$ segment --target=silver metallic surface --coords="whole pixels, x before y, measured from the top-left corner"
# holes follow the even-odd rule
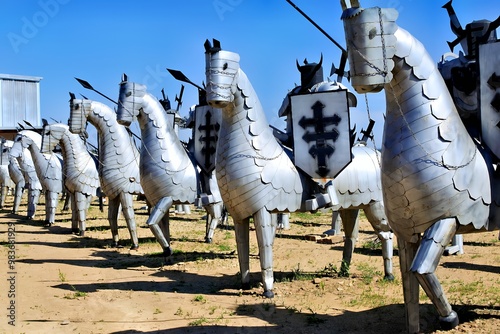
[[[384,263],[384,271],[386,279],[393,279],[393,267],[392,263],[393,249],[393,235],[385,213],[382,195],[382,190],[380,168],[380,153],[361,142],[357,142],[352,148],[353,157],[351,162],[333,181],[334,188],[337,192],[338,204],[334,205],[332,209],[339,212],[344,227],[345,241],[343,255],[343,263],[349,265],[353,253],[359,230],[358,219],[359,210],[363,210],[368,220],[382,244],[382,252]]]
[[[338,89],[320,92],[298,94],[290,96],[294,145],[294,164],[314,179],[328,178],[333,179],[351,162],[351,150],[349,108],[347,90]]]
[[[41,124],[40,104],[40,83],[42,77],[20,75],[4,74],[0,74],[0,99],[1,103],[0,110],[0,121],[3,129],[16,129],[19,123],[26,121],[38,128]]]
[[[371,135],[371,130],[361,131],[365,136],[351,148],[349,122],[347,122],[347,146],[350,163],[345,167],[345,163],[341,164],[343,169],[333,180],[333,186],[329,187],[332,193],[332,230],[324,232],[328,234],[340,234],[340,221],[343,221],[345,237],[342,262],[340,274],[348,276],[352,256],[359,232],[358,212],[362,208],[382,244],[385,278],[390,280],[394,278],[392,261],[393,251],[393,237],[385,215],[382,194],[380,166],[380,153],[366,146],[366,141]],[[283,102],[279,112],[279,116],[286,116],[287,126],[285,136],[281,135],[282,141],[286,142],[288,137],[294,137],[294,143],[302,136],[295,133],[296,129],[300,132],[301,127],[297,119],[302,119],[304,113],[300,106],[292,107],[290,102],[293,97],[297,98],[303,94],[314,95],[318,92],[330,92],[332,97],[345,101],[338,107],[343,108],[356,107],[357,99],[349,90],[340,83],[333,81],[323,81],[323,76],[316,73],[322,72],[321,66],[306,62],[304,66],[297,67],[306,80],[301,79],[301,85],[296,87],[288,93]],[[294,152],[300,154],[299,148],[294,144]],[[333,161],[337,158],[337,152],[334,152]],[[316,80],[307,80],[314,76]],[[341,92],[340,96],[334,93]],[[316,121],[321,122],[318,118]]]
[[[407,318],[407,328],[409,332],[419,332],[418,295],[418,281],[434,304],[442,322],[446,321],[451,327],[459,323],[433,271],[444,249],[455,232],[463,233],[481,230],[490,230],[499,228],[498,207],[491,199],[498,185],[488,153],[479,151],[461,120],[443,79],[423,45],[407,32],[394,24],[398,13],[393,9],[365,8],[357,15],[343,18],[350,65],[354,75],[352,83],[357,92],[367,92],[385,89],[387,106],[382,153],[382,184],[387,216],[400,244],[400,257]]]
[[[18,156],[24,149],[28,149],[31,154],[36,172],[45,196],[45,224],[53,224],[55,221],[55,217],[59,196],[63,190],[62,161],[62,157],[54,152],[46,153],[41,153],[41,135],[35,131],[27,130],[20,130],[15,138],[13,146],[11,149],[11,155]]]
[[[200,190],[198,194],[197,202],[207,210],[207,217],[205,241],[211,243],[216,227],[227,221],[227,212],[224,207],[219,187],[217,182],[215,169],[216,157],[216,148],[222,115],[220,109],[216,109],[206,105],[197,105],[192,112],[188,121],[188,127],[192,127],[192,147],[194,159],[199,169],[199,175]]]
[[[8,167],[9,175],[13,181],[15,185],[14,198],[12,213],[17,214],[21,201],[22,197],[26,184],[26,182],[17,158],[10,156],[10,149],[13,145],[13,141],[7,140],[4,148],[7,147],[9,155],[9,163]]]
[[[234,221],[240,270],[243,285],[247,286],[249,282],[249,219],[253,217],[258,241],[264,296],[273,297],[273,244],[277,218],[273,212],[290,212],[300,209],[303,189],[299,173],[286,153],[274,137],[257,96],[245,73],[239,68],[239,54],[207,47],[206,57],[207,101],[212,107],[222,109],[222,120],[217,148],[216,165],[216,174],[223,201]]]
[[[500,62],[500,39],[498,42],[485,44],[479,46],[479,79],[480,85],[479,89],[480,95],[481,117],[481,130],[482,138],[487,146],[491,149],[497,158],[500,158],[500,147],[499,143],[500,139]]]
[[[139,159],[139,152],[128,130],[117,122],[116,113],[109,107],[99,102],[72,98],[70,102],[70,132],[77,134],[85,134],[87,121],[97,129],[99,147],[98,148],[98,169],[101,189],[108,198],[108,217],[114,246],[118,246],[119,241],[118,226],[118,217],[120,205],[130,234],[132,244],[131,248],[136,250],[139,246],[133,204],[133,195],[144,194],[140,182]]]
[[[3,138],[0,138],[0,146],[1,144],[0,155],[1,153],[0,160],[0,209],[4,209],[6,197],[9,191],[15,188],[15,184],[10,175],[9,170],[9,152],[12,145],[12,141],[7,141]],[[6,143],[10,142],[10,144]]]
[[[120,85],[120,91],[117,115],[117,119],[119,123],[127,126],[137,119],[141,130],[142,146],[140,152],[140,168],[141,182],[146,198],[152,206],[152,211],[147,221],[148,225],[162,247],[165,255],[171,255],[169,227],[169,210],[172,204],[181,204],[194,203],[197,196],[199,187],[198,172],[191,158],[175,132],[172,122],[168,120],[167,115],[160,103],[155,97],[146,91],[146,86],[134,82],[122,81]],[[209,199],[206,204],[205,208],[223,204],[213,202]],[[211,211],[207,209],[208,214],[217,214],[217,210]],[[156,227],[160,223],[161,230]]]
[[[198,106],[194,109],[192,118],[194,118],[193,131],[193,136],[194,156],[199,166],[205,173],[209,174],[215,170],[215,164],[216,148],[220,126],[222,119],[222,114],[220,109],[212,108],[207,105],[205,106]]]
[[[96,195],[96,191],[99,186],[99,180],[96,166],[85,145],[79,135],[73,134],[69,131],[69,127],[61,122],[44,126],[42,137],[42,152],[49,152],[53,151],[56,145],[60,145],[64,161],[63,168],[64,185],[71,198],[72,220],[72,229],[74,233],[78,232],[83,237],[86,227],[86,215],[92,199],[92,197]]]
[[[10,155],[18,160],[19,165],[23,174],[28,190],[28,196],[27,219],[33,219],[35,215],[37,206],[39,201],[39,197],[42,190],[42,186],[40,182],[30,150],[27,148],[19,147],[17,150],[14,143],[10,151]]]

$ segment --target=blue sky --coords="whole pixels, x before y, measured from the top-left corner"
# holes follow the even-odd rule
[[[325,77],[329,74],[332,61],[338,64],[340,56],[338,48],[284,0],[186,0],[182,1],[152,0],[141,1],[53,0],[0,0],[0,73],[43,77],[41,84],[41,114],[43,118],[65,122],[69,116],[69,91],[112,105],[95,93],[82,88],[73,77],[78,77],[88,81],[97,89],[114,99],[118,97],[118,86],[122,73],[126,73],[131,81],[146,84],[151,93],[160,98],[162,87],[172,101],[180,89],[181,83],[172,78],[165,68],[181,70],[194,82],[201,84],[205,77],[203,44],[205,40],[215,38],[220,40],[223,49],[239,53],[241,58],[241,67],[251,80],[272,125],[283,128],[285,122],[276,115],[286,93],[301,81],[295,63],[297,59],[301,63],[306,58],[311,62],[317,61],[323,53]],[[450,29],[448,14],[441,7],[446,1],[402,0],[360,1],[363,7],[379,6],[397,8],[400,14],[398,24],[416,36],[426,47],[436,62],[449,50],[446,42],[455,38]],[[339,0],[294,0],[296,4],[342,45],[345,45]],[[474,1],[456,0],[453,4],[463,28],[471,20],[485,19],[494,20],[500,13],[500,3],[496,0]],[[381,144],[384,104],[383,93],[368,95],[370,113],[377,122],[375,129],[377,146]],[[351,116],[351,126],[357,124],[358,131],[369,123],[363,96],[358,95],[358,108]],[[197,93],[194,87],[186,85],[181,115],[187,116],[189,107],[197,102]],[[190,137],[190,130],[181,130],[181,138]],[[346,79],[342,82],[351,88]]]

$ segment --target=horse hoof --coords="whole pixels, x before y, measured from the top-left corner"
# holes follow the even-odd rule
[[[250,288],[250,283],[242,283],[242,289],[245,290],[250,290],[251,286]]]
[[[138,250],[139,249],[139,245],[132,245],[130,248],[130,250]]]
[[[263,296],[270,299],[273,298],[274,298],[274,292],[271,290],[266,290],[268,291],[264,291]]]
[[[78,234],[79,230],[78,228],[72,228],[71,230],[73,234]]]
[[[212,243],[212,239],[207,237],[205,239],[205,243],[210,244]]]
[[[85,230],[84,232],[83,230],[79,232],[79,236],[82,237],[86,236],[85,235]]]
[[[393,274],[388,274],[384,276],[384,280],[387,281],[394,281],[395,278]]]
[[[458,316],[456,312],[452,310],[450,314],[448,316],[444,317],[440,317],[439,319],[441,327],[444,330],[450,330],[458,326],[459,322]]]
[[[172,254],[173,253],[171,248],[169,246],[167,249],[166,247],[163,251],[163,256],[166,258],[171,256]]]

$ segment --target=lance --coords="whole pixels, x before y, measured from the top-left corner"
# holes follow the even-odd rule
[[[450,24],[452,32],[458,37],[463,38],[465,34],[465,32],[461,26],[461,25],[456,14],[452,5],[452,0],[451,0],[441,7],[445,9],[446,9],[450,19]]]
[[[32,128],[35,131],[39,133],[40,133],[40,131],[42,130],[38,129],[29,122],[27,120],[23,120],[25,124]]]
[[[192,85],[198,89],[199,97],[199,105],[206,105],[206,89],[198,85],[193,82],[185,75],[180,71],[178,70],[168,69],[167,67],[167,71],[177,80],[183,82],[185,82]]]
[[[86,81],[75,77],[76,80],[85,88],[93,91],[102,96],[110,101],[115,104],[119,104],[117,102],[100,92],[95,89]]]
[[[330,75],[337,74],[337,82],[341,82],[342,78],[345,74],[344,71],[348,56],[346,49],[342,46],[322,28],[314,21],[304,12],[290,0],[285,0],[305,18],[311,23],[322,33],[341,50],[341,57],[340,64],[338,69],[332,65],[332,70]]]
[[[182,99],[184,91],[184,85],[181,85],[181,87],[180,92],[178,97],[176,94],[175,99],[176,103],[177,101],[177,106],[176,110],[179,111],[179,110],[182,105]]]
[[[118,105],[118,102],[115,101],[104,94],[100,92],[95,89],[86,81],[75,77],[76,80],[85,88],[93,91],[104,97],[115,104]],[[136,138],[140,140],[141,140],[141,137],[135,134],[131,129],[127,128],[127,131]]]
[[[373,135],[372,133],[375,122],[373,119],[369,119],[369,124],[366,130],[362,130],[360,131],[363,135],[361,141],[366,143],[368,139],[373,139]]]
[[[188,83],[192,85],[202,91],[204,91],[206,90],[193,82],[182,73],[181,71],[170,69],[167,68],[167,71],[177,80]]]

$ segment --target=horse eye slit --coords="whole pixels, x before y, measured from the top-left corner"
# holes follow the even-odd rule
[[[223,70],[226,70],[228,67],[228,63],[224,63],[223,68]]]

